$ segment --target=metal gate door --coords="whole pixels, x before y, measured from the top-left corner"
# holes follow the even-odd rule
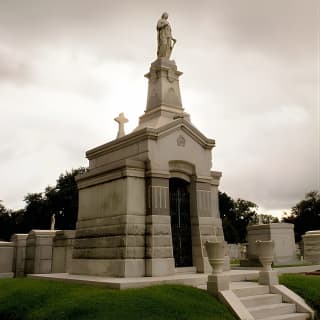
[[[174,178],[170,180],[170,184],[169,188],[170,196],[170,206],[171,222],[172,234],[173,252],[175,260],[175,267],[183,267],[192,266],[192,248],[191,233],[190,210],[190,198],[189,193],[187,187],[187,183],[183,180]]]

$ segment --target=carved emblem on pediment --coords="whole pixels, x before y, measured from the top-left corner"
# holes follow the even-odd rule
[[[177,139],[177,145],[183,147],[185,146],[186,142],[185,138],[181,135],[179,135]]]

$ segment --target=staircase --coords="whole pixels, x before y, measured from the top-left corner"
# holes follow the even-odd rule
[[[230,285],[230,290],[236,296],[232,296],[234,300],[240,300],[232,302],[237,304],[248,312],[247,316],[241,317],[247,319],[251,315],[250,319],[273,320],[305,320],[310,318],[310,313],[300,311],[299,313],[297,310],[297,304],[288,302],[288,299],[280,293],[282,292],[276,290],[277,286],[271,287],[267,285],[261,285],[256,282],[242,281],[238,282],[232,282]],[[271,290],[277,292],[275,293],[271,292]],[[277,287],[283,287],[282,285]]]

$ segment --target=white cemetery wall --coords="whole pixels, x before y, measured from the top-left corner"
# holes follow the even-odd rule
[[[231,262],[233,260],[240,260],[241,258],[241,244],[228,244],[228,251]]]

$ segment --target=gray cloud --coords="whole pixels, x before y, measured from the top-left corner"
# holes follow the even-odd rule
[[[32,68],[30,64],[18,55],[13,51],[9,50],[6,48],[0,46],[0,82],[14,82],[17,84],[22,84],[28,82],[32,77]]]
[[[222,189],[235,197],[242,197],[255,202],[265,209],[283,209],[291,207],[311,189],[320,188],[319,155],[319,118],[317,60],[320,52],[317,47],[319,2],[315,0],[262,0],[223,1],[209,0],[193,2],[165,0],[161,2],[139,1],[71,0],[67,1],[31,0],[27,1],[1,0],[0,5],[0,35],[2,42],[0,49],[0,104],[2,119],[1,135],[1,175],[9,179],[8,172],[12,172],[9,185],[0,190],[0,197],[9,205],[16,206],[27,192],[38,191],[55,180],[61,171],[86,163],[84,157],[85,150],[114,138],[116,129],[112,118],[123,110],[130,119],[128,129],[133,129],[145,106],[147,81],[142,77],[155,57],[156,38],[155,24],[162,11],[168,11],[174,34],[178,40],[173,57],[184,74],[180,82],[184,106],[197,127],[207,135],[218,140],[214,153],[214,168],[223,171]]]

